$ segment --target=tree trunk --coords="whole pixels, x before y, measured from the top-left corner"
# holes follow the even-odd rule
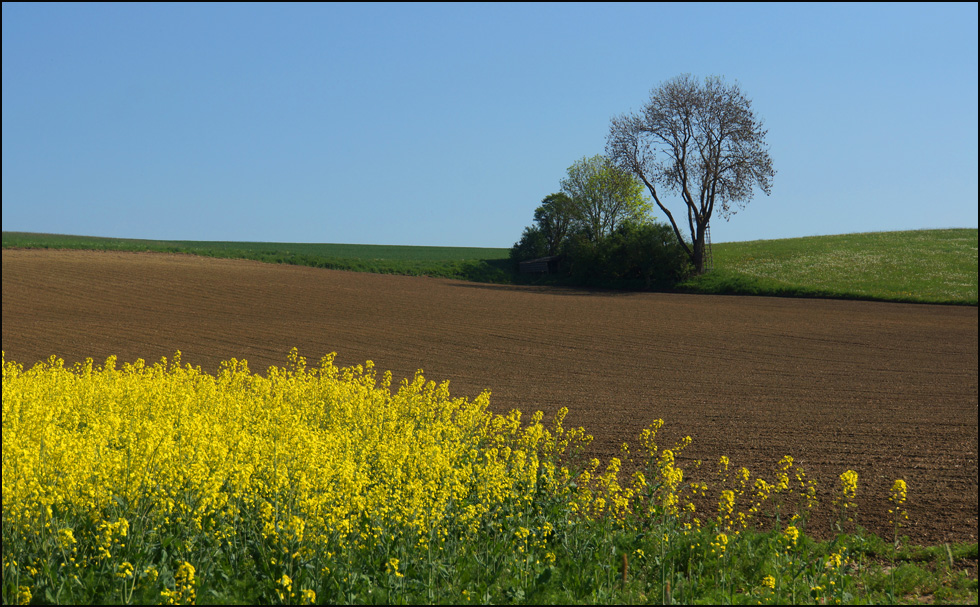
[[[698,223],[696,227],[696,232],[694,236],[693,248],[691,257],[691,261],[694,266],[695,275],[700,275],[704,273],[705,247],[705,237],[706,225]]]

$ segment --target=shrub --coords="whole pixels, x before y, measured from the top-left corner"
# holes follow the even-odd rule
[[[535,226],[530,226],[525,228],[524,232],[521,238],[510,250],[510,258],[516,267],[520,262],[532,259],[543,257],[548,254],[548,242],[546,236],[541,229]]]
[[[573,282],[583,285],[649,289],[670,287],[690,275],[690,266],[686,255],[669,226],[653,222],[627,224],[620,227],[610,236],[595,243],[579,234],[568,239],[566,249],[570,262],[570,276]]]

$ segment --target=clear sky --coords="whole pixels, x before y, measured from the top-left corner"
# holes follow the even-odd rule
[[[711,223],[714,242],[937,227],[978,227],[978,4],[928,4],[405,4],[2,4],[2,230],[137,238],[506,247],[517,241],[542,198],[557,190],[569,164],[604,151],[610,117],[641,108],[651,89],[677,74],[718,75],[739,83],[766,125],[776,173],[771,197],[760,193],[727,223],[719,217]]]

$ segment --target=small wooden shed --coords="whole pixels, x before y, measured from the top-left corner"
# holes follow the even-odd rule
[[[520,273],[530,274],[537,273],[553,273],[558,272],[560,264],[563,257],[562,255],[551,256],[543,257],[526,261],[520,262],[519,267]]]

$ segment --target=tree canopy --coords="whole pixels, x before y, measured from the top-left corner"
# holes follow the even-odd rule
[[[534,211],[534,220],[539,230],[547,243],[547,255],[557,255],[563,242],[570,232],[576,217],[576,210],[572,199],[566,193],[560,192],[551,194],[544,198],[541,205]]]
[[[561,181],[562,190],[569,198],[578,227],[584,231],[590,240],[598,241],[610,235],[622,223],[632,221],[641,221],[646,218],[652,207],[644,197],[642,184],[630,173],[619,168],[602,154],[591,157],[583,157],[568,168],[566,178]]]
[[[751,109],[751,102],[741,91],[737,84],[726,84],[721,77],[707,77],[703,83],[687,74],[669,80],[651,91],[649,99],[640,112],[613,118],[607,140],[607,155],[620,168],[641,180],[657,205],[667,216],[678,240],[698,273],[704,271],[705,234],[717,203],[720,214],[727,219],[750,200],[756,186],[769,195],[775,172],[765,139],[766,131]],[[665,191],[677,193],[685,204],[691,244],[686,243],[679,225],[661,197],[658,185]]]
[[[668,287],[688,275],[690,266],[685,252],[677,243],[669,226],[652,221],[650,214],[652,207],[644,195],[643,186],[634,175],[616,166],[606,156],[583,157],[568,168],[566,178],[561,181],[561,191],[546,196],[534,212],[534,225],[526,227],[519,241],[511,248],[510,256],[517,270],[526,261],[554,255],[547,265],[547,272],[559,274],[558,280],[567,284],[647,289]],[[542,264],[534,264],[534,272],[544,272]]]

